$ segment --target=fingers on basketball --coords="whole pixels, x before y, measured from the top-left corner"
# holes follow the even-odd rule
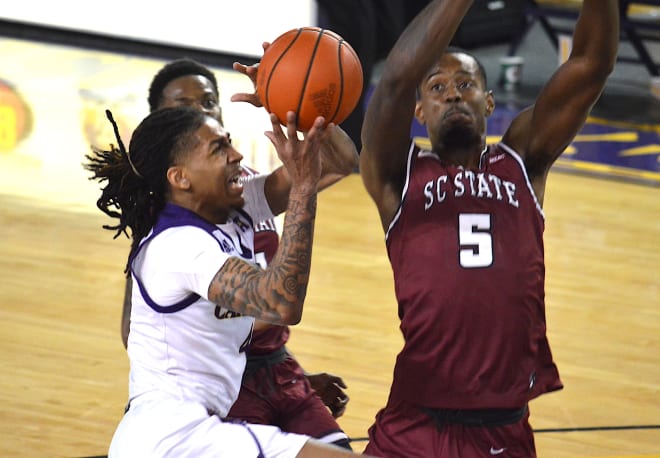
[[[304,27],[291,30],[276,38],[265,51],[259,66],[257,78],[257,93],[267,111],[275,114],[282,123],[286,123],[286,113],[290,110],[296,112],[298,129],[302,131],[310,130],[317,116],[323,116],[327,123],[341,124],[356,107],[362,93],[363,85],[363,75],[360,60],[350,44],[337,34],[329,30],[316,27]]]

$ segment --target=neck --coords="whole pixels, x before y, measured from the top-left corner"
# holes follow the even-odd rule
[[[480,162],[481,155],[485,151],[486,145],[473,146],[457,148],[458,147],[448,148],[444,145],[433,148],[433,150],[443,162],[457,166],[461,166],[469,169],[478,167]]]
[[[204,219],[214,224],[224,224],[227,222],[230,211],[229,209],[224,209],[220,211],[216,208],[210,208],[197,201],[192,199],[189,194],[176,193],[175,195],[170,196],[169,202],[192,211]]]
[[[448,131],[443,132],[433,138],[430,134],[431,139],[432,149],[438,156],[443,161],[450,164],[467,168],[474,168],[478,167],[481,156],[486,147],[486,137],[485,132],[479,133],[472,129],[464,128],[455,128]]]

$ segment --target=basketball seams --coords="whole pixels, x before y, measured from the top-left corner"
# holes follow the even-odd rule
[[[263,78],[258,74],[259,85],[257,91],[266,110],[276,114],[281,124],[285,125],[287,111],[296,111],[298,128],[303,132],[311,128],[317,116],[324,116],[326,123],[338,124],[344,121],[359,100],[362,88],[362,71],[359,59],[349,43],[340,36],[330,30],[317,27],[302,27],[288,31],[274,40],[266,51],[259,72],[263,72]]]
[[[277,67],[287,53],[293,46],[300,36],[303,29],[298,29],[296,35],[279,55],[275,61],[271,66],[270,70],[266,84],[265,95],[265,100],[262,102],[267,111],[270,111],[270,104],[268,100],[270,94],[269,89],[271,80],[274,74]],[[285,122],[286,120],[279,120]]]
[[[297,116],[300,116],[301,111],[305,96],[311,72],[312,71],[314,62],[321,40],[325,34],[323,29],[316,30],[307,28],[303,30],[310,31],[317,34],[316,41],[308,62],[307,65],[306,72],[302,87],[299,96],[298,104],[296,112]]]
[[[344,44],[344,39],[338,40],[337,53],[338,68],[339,76],[339,80],[340,84],[338,97],[336,105],[335,110],[332,116],[327,122],[334,122],[342,106],[344,91],[345,80],[344,79],[344,72],[342,56],[343,52]]]

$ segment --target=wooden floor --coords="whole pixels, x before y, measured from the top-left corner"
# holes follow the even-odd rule
[[[128,364],[119,333],[124,264],[129,242],[124,239],[113,240],[110,232],[100,229],[108,221],[94,206],[96,191],[89,186],[64,198],[55,192],[68,182],[60,179],[58,187],[34,178],[26,192],[6,183],[12,179],[4,173],[0,195],[0,457],[78,457],[105,454],[126,400]],[[660,198],[657,188],[556,173],[550,176],[546,197],[547,313],[550,339],[566,389],[539,399],[530,404],[540,458],[660,456],[660,429],[581,430],[588,427],[656,425],[660,423]],[[375,209],[356,175],[325,191],[320,199],[311,285],[302,324],[293,329],[290,347],[308,371],[327,371],[344,376],[352,400],[340,423],[355,441],[355,449],[362,450],[367,429],[378,409],[384,405],[391,380],[392,364],[401,344],[389,265]],[[569,428],[576,431],[545,431]]]

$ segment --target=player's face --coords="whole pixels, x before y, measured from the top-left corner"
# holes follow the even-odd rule
[[[187,191],[194,200],[195,211],[210,221],[216,223],[224,223],[231,209],[244,206],[243,187],[240,181],[242,156],[232,145],[229,135],[216,119],[208,117],[206,123],[195,133],[194,147],[179,161],[184,185]]]
[[[197,109],[213,117],[223,124],[221,107],[213,85],[206,77],[199,75],[185,75],[170,81],[164,88],[162,92],[162,100],[159,108],[183,106],[189,106]]]
[[[440,144],[467,145],[472,142],[481,142],[485,136],[486,124],[486,117],[490,115],[494,106],[492,95],[484,86],[484,81],[480,74],[478,63],[470,56],[461,53],[443,54],[440,61],[427,74],[420,87],[420,99],[417,104],[416,111],[417,118],[426,125],[432,145]]]

